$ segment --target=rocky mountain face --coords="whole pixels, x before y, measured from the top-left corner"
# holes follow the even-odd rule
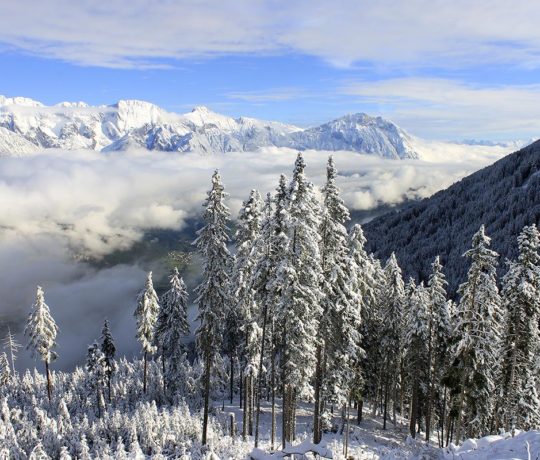
[[[125,150],[134,147],[160,151],[177,152],[224,153],[232,151],[254,151],[267,146],[287,147],[299,150],[344,150],[360,152],[393,159],[418,158],[411,137],[403,130],[389,121],[364,114],[347,115],[317,127],[305,129],[277,122],[269,122],[246,117],[232,118],[211,111],[205,107],[196,107],[188,114],[170,113],[151,103],[135,100],[123,100],[114,105],[93,107],[83,103],[62,103],[50,107],[28,98],[7,98],[0,95],[0,153],[22,154],[41,149],[56,148],[68,150],[83,149],[112,152]]]

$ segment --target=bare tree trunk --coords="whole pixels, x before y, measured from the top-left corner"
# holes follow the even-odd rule
[[[349,399],[346,405],[345,412],[346,422],[345,422],[344,443],[344,456],[346,460],[348,456],[349,435],[349,431],[350,429],[349,424],[349,420],[350,412],[349,414],[350,403],[350,399]]]
[[[247,442],[248,428],[248,423],[249,413],[248,415],[249,407],[248,401],[249,381],[249,376],[245,375],[244,379],[244,383],[243,414],[243,440]]]
[[[388,379],[388,375],[385,376],[384,391],[384,395],[383,422],[383,430],[386,430],[387,418],[388,395],[389,385]]]
[[[256,396],[257,400],[256,419],[255,426],[255,435],[254,446],[258,448],[259,428],[259,424],[261,408],[262,383],[263,367],[263,363],[265,348],[266,337],[267,321],[267,306],[265,303],[263,314],[263,320],[262,337],[261,350],[259,362],[259,372],[258,377],[257,392]]]
[[[274,339],[272,339],[272,351],[271,374],[271,427],[271,450],[273,451],[274,449],[276,425],[275,408],[276,407],[275,400],[275,389],[276,385],[275,378],[275,360],[276,356]],[[274,337],[274,327],[272,321],[272,337]]]
[[[461,438],[462,432],[462,418],[463,408],[465,396],[465,378],[462,378],[462,382],[460,398],[459,400],[458,407],[457,423],[456,432],[456,441],[459,442]]]
[[[50,378],[49,364],[48,360],[45,361],[45,365],[47,380],[47,390],[49,402],[51,402],[52,393],[51,376]]]
[[[287,388],[285,384],[283,384],[282,405],[282,448],[284,449],[288,440],[288,399]]]
[[[230,402],[231,406],[233,404],[234,384],[234,360],[232,355],[231,353],[230,360]]]
[[[359,426],[362,421],[363,415],[363,409],[364,401],[365,400],[361,399],[357,402],[357,423]]]
[[[240,371],[239,393],[239,408],[241,409],[243,408],[244,398],[244,377],[243,368],[241,368]]]
[[[111,388],[112,373],[109,373],[108,376],[108,395],[109,403],[113,402],[112,401],[112,398],[111,393],[112,395]]]
[[[411,405],[411,415],[409,423],[409,428],[410,434],[412,438],[416,438],[416,429],[418,414],[418,398],[419,386],[416,378],[413,383],[413,387]]]
[[[322,365],[322,349],[321,345],[318,345],[317,349],[315,377],[315,397],[313,429],[313,440],[314,444],[320,444],[322,436],[321,417],[320,408],[321,410],[321,395]]]
[[[209,412],[209,406],[210,384],[211,362],[211,357],[208,355],[206,358],[205,366],[204,387],[204,405],[203,422],[202,445],[206,445],[207,441],[208,416]],[[146,353],[145,356],[146,359]]]

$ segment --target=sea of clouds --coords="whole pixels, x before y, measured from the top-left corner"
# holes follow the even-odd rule
[[[99,336],[104,316],[110,320],[120,355],[131,355],[139,351],[134,337],[135,325],[133,316],[136,294],[144,284],[147,267],[143,262],[131,265],[118,265],[101,269],[85,261],[87,257],[98,258],[120,249],[128,249],[150,229],[181,229],[188,218],[200,214],[213,171],[218,168],[229,196],[228,204],[234,217],[252,188],[257,188],[263,195],[274,190],[280,174],[290,175],[297,152],[287,149],[268,148],[255,153],[230,153],[223,155],[176,154],[141,151],[107,154],[83,151],[46,151],[22,157],[1,157],[0,165],[0,334],[4,333],[8,324],[15,330],[20,341],[26,343],[22,333],[25,318],[34,300],[36,285],[43,286],[52,313],[60,327],[57,368],[69,368],[83,360],[87,345]],[[469,161],[450,161],[390,160],[349,152],[332,152],[340,174],[338,182],[348,207],[357,210],[371,210],[383,204],[399,204],[405,200],[426,197],[493,161],[497,155],[476,155]],[[306,151],[307,176],[318,186],[324,184],[328,152]],[[20,351],[19,369],[33,365],[28,352]]]

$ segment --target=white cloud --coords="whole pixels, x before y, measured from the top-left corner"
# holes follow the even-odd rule
[[[422,135],[438,138],[465,138],[470,137],[494,139],[502,139],[515,136],[529,136],[540,131],[540,121],[538,109],[540,105],[540,84],[481,86],[454,80],[431,78],[394,78],[377,81],[350,82],[340,89],[342,93],[355,96],[362,102],[377,104],[382,112],[404,127]]]
[[[164,66],[158,59],[214,56],[227,54],[300,52],[320,57],[337,65],[346,66],[359,61],[367,61],[379,64],[424,65],[427,60],[432,65],[449,67],[487,62],[512,63],[537,67],[540,62],[540,32],[537,25],[540,4],[526,0],[507,1],[497,0],[455,1],[451,2],[418,0],[404,2],[343,0],[331,3],[323,0],[286,2],[271,0],[182,1],[113,0],[101,5],[88,1],[51,0],[44,2],[32,0],[3,3],[0,21],[0,42],[37,55],[62,59],[80,64],[119,67]]]

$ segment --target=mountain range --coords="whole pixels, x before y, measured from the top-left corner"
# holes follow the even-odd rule
[[[492,239],[492,248],[500,254],[499,267],[502,272],[506,269],[505,259],[517,257],[517,237],[523,226],[533,224],[540,225],[540,140],[532,144],[459,181],[447,189],[440,191],[429,198],[409,204],[399,211],[388,213],[365,224],[364,228],[368,243],[368,249],[380,258],[385,259],[395,252],[405,276],[426,281],[430,271],[430,266],[436,255],[440,255],[445,267],[451,293],[455,293],[459,284],[465,280],[469,261],[461,256],[470,247],[472,236],[483,223],[486,227],[486,232]]]
[[[8,98],[0,95],[0,153],[23,154],[41,149],[56,148],[68,150],[85,149],[108,152],[121,151],[134,147],[160,151],[176,152],[224,153],[232,151],[255,151],[263,147],[286,147],[298,150],[324,150],[328,151],[345,150],[365,153],[392,159],[416,159],[420,156],[415,146],[415,138],[393,123],[380,117],[372,117],[363,113],[351,114],[312,128],[304,128],[271,121],[264,121],[246,117],[232,118],[213,112],[207,108],[200,106],[185,114],[170,113],[151,103],[135,100],[122,100],[111,106],[91,106],[81,102],[73,103],[65,102],[50,107],[26,97]]]

